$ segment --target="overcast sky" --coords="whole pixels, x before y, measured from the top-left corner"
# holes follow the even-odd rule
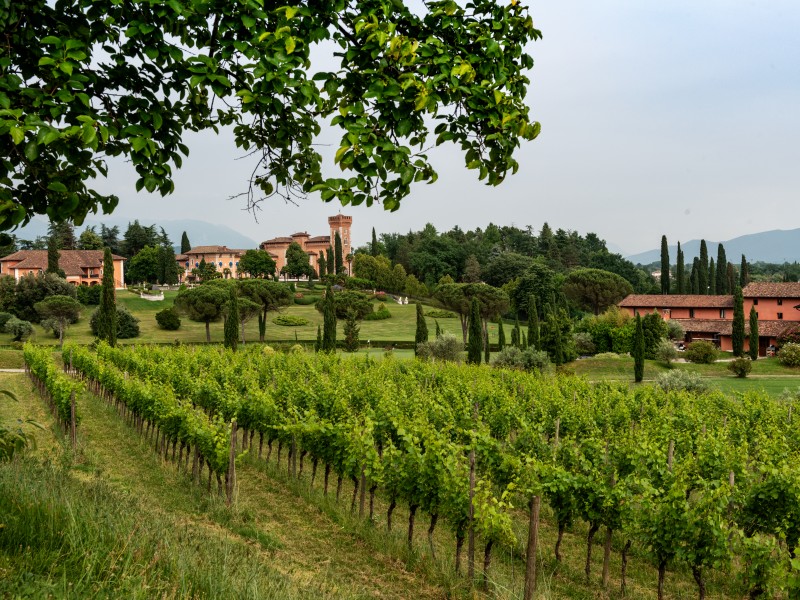
[[[135,176],[128,165],[116,164],[101,188],[122,198],[115,215],[148,221],[189,217],[225,224],[258,241],[304,229],[315,235],[327,233],[327,216],[340,211],[353,216],[353,240],[360,245],[368,240],[373,226],[379,232],[408,232],[431,222],[439,229],[485,227],[486,223],[530,225],[538,232],[543,222],[584,234],[592,230],[627,254],[657,247],[664,233],[671,243],[698,238],[721,240],[765,230],[800,228],[800,2],[788,0],[672,0],[666,3],[637,0],[549,0],[531,5],[534,21],[545,37],[530,48],[535,60],[527,102],[543,128],[538,140],[525,143],[517,155],[521,171],[496,189],[480,184],[474,171],[467,171],[456,148],[438,149],[431,154],[441,178],[432,186],[417,184],[398,212],[388,213],[379,206],[355,208],[323,203],[316,195],[296,206],[274,200],[254,219],[240,201],[226,198],[245,189],[252,162],[240,159],[230,135],[201,134],[188,139],[191,155],[176,178],[176,192],[167,198],[134,191]]]

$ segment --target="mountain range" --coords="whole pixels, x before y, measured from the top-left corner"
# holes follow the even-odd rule
[[[185,230],[193,247],[204,245],[222,245],[237,249],[256,249],[259,243],[225,225],[214,224],[199,220],[187,219],[179,220],[167,220],[156,222],[157,228],[162,226],[173,244],[179,249],[182,234]],[[12,233],[19,239],[34,240],[37,236],[47,236],[48,223],[46,219],[35,218],[27,225]],[[107,227],[119,226],[120,240],[133,219],[123,218],[105,218],[101,220],[87,219],[83,225],[76,228],[76,237],[85,227],[95,226],[99,234],[101,221]],[[154,224],[146,219],[139,219],[140,225],[147,226]]]
[[[800,260],[800,228],[789,230],[775,230],[745,235],[721,242],[724,247],[728,261],[738,265],[741,259],[744,254],[748,262],[764,262],[781,264],[785,262],[794,262]],[[642,253],[626,256],[631,262],[645,265],[660,262],[660,247]],[[690,265],[695,257],[699,256],[701,240],[693,240],[680,244],[684,254],[684,262]],[[706,240],[709,258],[716,259],[718,242]],[[670,264],[675,264],[677,257],[677,245],[669,245]]]

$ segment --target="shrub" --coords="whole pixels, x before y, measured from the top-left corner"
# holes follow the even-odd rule
[[[702,377],[698,373],[679,369],[673,369],[656,377],[655,384],[665,391],[684,391],[696,393],[701,393],[707,391],[708,385]]]
[[[711,342],[699,340],[691,343],[686,347],[685,356],[687,361],[698,364],[711,364],[717,359],[717,351],[715,345]]]
[[[678,352],[673,343],[667,339],[662,339],[657,348],[655,354],[657,360],[666,364],[667,366],[671,366],[672,361],[677,360]]]
[[[499,352],[497,354],[492,364],[494,366],[500,368],[521,369],[523,364],[522,359],[522,350],[515,346],[506,346]]]
[[[293,344],[289,350],[290,353],[296,354],[300,354],[305,353],[305,351],[304,347],[300,344]]]
[[[797,344],[800,343],[800,325],[791,326],[781,333],[777,338],[777,345],[781,347],[789,343],[793,343]]]
[[[361,320],[374,311],[374,307],[368,296],[360,292],[345,290],[334,292],[334,299],[336,318],[344,320],[350,311],[355,312],[357,320]],[[321,314],[323,312],[322,299],[314,305]]]
[[[293,315],[280,315],[272,320],[273,323],[280,326],[288,326],[290,327],[307,325],[310,322],[306,318]]]
[[[736,358],[728,364],[728,369],[739,378],[746,378],[752,369],[752,360],[748,357],[740,357]]]
[[[294,303],[298,305],[310,305],[314,304],[320,300],[320,296],[312,295],[304,295],[301,297],[294,297]]]
[[[173,331],[180,329],[181,321],[177,312],[174,307],[169,307],[158,312],[155,316],[157,323],[161,329]]]
[[[379,291],[374,294],[374,299],[379,300],[377,301],[383,302],[387,299],[387,295],[384,291]]]
[[[276,354],[276,350],[272,347],[267,345],[262,348],[262,353],[267,356],[271,356]]]
[[[683,326],[676,320],[671,319],[666,321],[667,331],[667,335],[669,339],[677,341],[683,340],[685,337],[685,332]]]
[[[438,319],[456,318],[458,316],[453,312],[445,310],[436,310],[431,310],[426,313],[426,316]]]
[[[597,354],[592,358],[600,360],[616,359],[620,359],[625,358],[623,354],[612,352],[605,352]]]
[[[420,343],[417,347],[417,357],[425,359],[459,362],[464,349],[463,342],[453,334],[449,333],[445,333],[436,339],[428,342]]]
[[[595,354],[596,348],[591,336],[588,332],[575,332],[573,335],[575,349],[578,354],[582,356]]]
[[[60,335],[60,325],[57,319],[52,318],[48,318],[40,321],[40,326],[46,331],[50,331],[55,339],[59,339]]]
[[[138,336],[140,332],[139,325],[139,319],[134,316],[127,308],[118,305],[116,309],[117,315],[117,339],[130,339]],[[99,310],[95,310],[90,319],[90,327],[92,334],[96,336],[98,332],[97,328],[98,314]]]
[[[800,366],[800,344],[790,342],[781,347],[777,354],[778,359],[783,366],[794,367]]]
[[[371,290],[375,287],[373,282],[367,279],[355,277],[349,277],[344,280],[344,286],[346,289],[357,290]]]
[[[380,303],[378,307],[377,311],[366,315],[365,320],[382,320],[390,318],[392,316],[390,312],[384,303]]]
[[[76,287],[77,295],[77,300],[84,305],[99,305],[102,290],[102,286],[98,285],[92,286],[85,286],[81,285]]]
[[[538,351],[530,347],[523,351],[514,346],[508,346],[498,353],[492,364],[497,367],[516,369],[531,372],[535,371],[546,372],[551,369],[551,364],[548,353],[544,351]]]
[[[0,329],[4,329],[7,322],[12,318],[14,318],[14,315],[8,312],[0,312]]]
[[[12,334],[12,341],[19,342],[26,340],[33,332],[33,325],[28,321],[22,320],[16,317],[13,317],[7,321],[5,325],[5,332]]]
[[[550,358],[546,351],[540,351],[530,347],[523,351],[523,366],[525,370],[530,372],[534,371],[545,372],[550,370],[551,366]]]

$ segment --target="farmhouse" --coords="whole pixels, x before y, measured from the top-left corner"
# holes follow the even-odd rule
[[[200,266],[201,261],[214,266],[225,279],[241,277],[238,272],[239,259],[247,251],[243,249],[231,249],[223,245],[208,245],[206,246],[198,246],[183,254],[176,255],[176,259],[179,269],[179,282],[183,283],[190,275],[192,270]],[[273,254],[272,258],[277,259]]]
[[[104,250],[60,250],[59,268],[65,272],[67,282],[76,285],[99,285],[102,281]],[[41,273],[46,271],[48,266],[47,250],[22,250],[0,259],[0,274],[13,276],[17,281],[24,275]],[[114,267],[114,280],[116,289],[124,289],[124,256],[112,255]]]
[[[633,295],[627,297],[618,304],[632,316],[657,311],[665,320],[674,319],[681,324],[685,332],[685,341],[704,340],[711,341],[724,351],[732,351],[732,327],[734,300],[732,295]],[[800,283],[776,283],[754,282],[749,284],[742,290],[745,319],[745,333],[749,336],[749,315],[751,307],[755,307],[759,322],[759,355],[766,356],[768,347],[775,344],[780,335],[793,327],[800,326]],[[745,339],[745,350],[750,342]]]

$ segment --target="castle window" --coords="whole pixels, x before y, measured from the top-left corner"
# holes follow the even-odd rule
[[[758,298],[754,298],[753,303],[754,305],[758,305]]]
[[[777,300],[777,304],[778,306],[782,306],[782,298],[778,298]]]
[[[689,318],[694,318],[694,310],[695,309],[691,308],[689,310]]]
[[[777,312],[777,319],[781,320],[782,318],[783,320],[783,313],[779,312],[778,314]]]
[[[720,318],[723,319],[725,318],[725,309],[720,309]]]

